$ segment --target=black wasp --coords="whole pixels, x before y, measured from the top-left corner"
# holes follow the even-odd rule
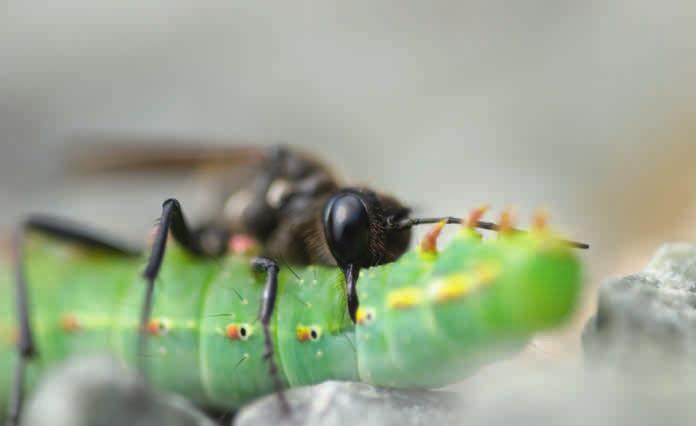
[[[260,241],[266,257],[297,264],[310,264],[339,265],[346,278],[349,314],[354,321],[358,302],[355,286],[360,269],[393,261],[403,254],[408,247],[411,235],[410,226],[402,226],[402,221],[408,217],[409,209],[396,199],[364,187],[343,187],[325,165],[308,155],[283,147],[272,147],[263,154],[257,167],[243,179],[244,183],[236,187],[229,185],[219,198],[223,201],[218,214],[194,232],[206,254],[217,255],[224,252],[230,233],[246,233]]]
[[[104,145],[101,150],[92,150],[79,161],[83,169],[89,171],[157,170],[181,168],[200,168],[209,176],[208,182],[214,187],[215,206],[207,219],[195,227],[188,228],[179,203],[173,203],[171,219],[162,216],[162,223],[171,227],[174,237],[195,253],[206,256],[218,256],[226,253],[230,236],[245,233],[260,242],[265,257],[288,264],[309,264],[338,265],[346,277],[349,314],[354,321],[358,303],[355,285],[361,269],[394,261],[406,251],[411,239],[411,226],[422,221],[409,221],[410,209],[395,198],[366,187],[343,186],[326,165],[306,153],[283,146],[264,148],[241,147],[214,149],[175,148],[158,150],[135,146]]]

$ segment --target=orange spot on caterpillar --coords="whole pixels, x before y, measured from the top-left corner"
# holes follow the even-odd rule
[[[321,329],[317,326],[310,326],[298,325],[296,329],[296,336],[299,342],[303,342],[310,341],[314,341],[318,340],[321,334]]]
[[[258,242],[254,238],[248,235],[244,234],[238,234],[230,237],[228,241],[228,251],[233,254],[247,256],[253,255],[259,251]]]
[[[60,321],[60,325],[62,330],[67,333],[74,333],[81,330],[81,326],[78,320],[74,314],[64,314]]]
[[[489,208],[489,205],[486,204],[474,209],[471,213],[470,213],[466,223],[466,226],[471,229],[477,229],[478,223],[485,213]]]
[[[149,323],[145,326],[145,331],[151,335],[155,336],[159,336],[167,334],[167,328],[164,322],[160,320],[156,319],[151,319]]]
[[[398,309],[408,309],[422,303],[423,297],[421,288],[403,288],[401,289],[394,290],[387,294],[387,304],[389,308]]]
[[[251,330],[249,326],[245,324],[230,323],[226,326],[225,335],[228,338],[232,340],[247,340],[251,334]]]
[[[303,342],[309,340],[309,327],[301,326],[297,326],[296,332],[296,336],[298,340],[298,341]]]
[[[432,227],[426,234],[423,238],[420,244],[421,253],[435,255],[437,254],[437,240],[442,230],[446,223],[446,220],[442,220]]]
[[[365,325],[371,323],[375,318],[375,313],[373,308],[367,308],[359,307],[356,312],[356,323],[360,325]]]

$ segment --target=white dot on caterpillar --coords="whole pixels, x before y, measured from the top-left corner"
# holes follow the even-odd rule
[[[318,280],[314,279],[313,278],[312,283],[313,285],[317,285],[318,284]]]
[[[248,300],[245,298],[241,300],[241,304],[245,305],[248,304]]]
[[[319,350],[316,353],[316,357],[319,358],[323,357],[323,351]]]
[[[165,354],[166,356],[168,352],[166,348],[167,347],[161,346],[160,345],[159,350],[158,348],[160,354],[164,356]]]

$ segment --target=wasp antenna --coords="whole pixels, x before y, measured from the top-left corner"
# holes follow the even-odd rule
[[[388,225],[389,229],[394,230],[402,230],[410,228],[417,225],[426,224],[436,224],[440,222],[444,222],[444,224],[460,224],[464,222],[461,218],[453,217],[448,216],[448,217],[420,218],[409,218],[403,219],[395,223],[389,223]]]
[[[437,254],[437,240],[443,228],[447,222],[443,219],[430,229],[423,238],[420,243],[420,248],[422,253],[433,254],[433,255]]]
[[[469,225],[469,221],[465,221],[460,218],[448,216],[446,217],[422,218],[409,218],[403,219],[397,222],[388,222],[388,230],[402,230],[410,228],[417,225],[426,224],[436,224],[440,222],[447,224],[465,224]],[[513,214],[509,211],[505,211],[501,216],[501,223],[497,224],[493,222],[478,220],[476,222],[475,228],[503,232],[526,232],[526,231],[518,229],[512,227],[513,221]],[[590,244],[568,240],[561,240],[565,243],[575,248],[584,249],[588,249]]]

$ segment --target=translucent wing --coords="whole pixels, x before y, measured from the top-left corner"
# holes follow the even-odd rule
[[[68,146],[68,162],[71,172],[79,174],[135,172],[156,172],[189,171],[214,168],[223,168],[228,170],[238,167],[247,167],[261,164],[269,158],[269,147],[244,145],[236,143],[215,143],[193,140],[184,140],[177,138],[156,138],[95,136],[97,137],[80,137]]]

